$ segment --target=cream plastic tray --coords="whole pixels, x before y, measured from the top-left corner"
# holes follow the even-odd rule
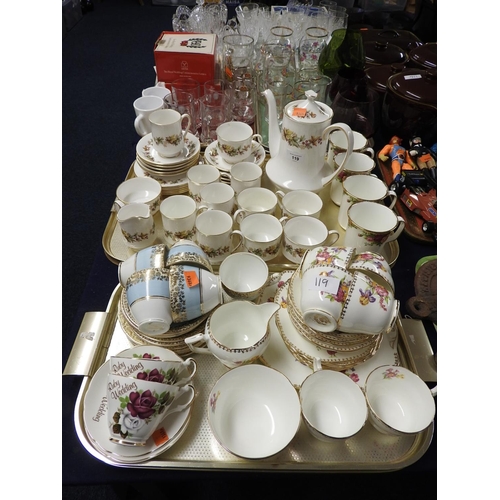
[[[92,377],[99,367],[111,356],[132,346],[117,320],[118,307],[122,287],[118,285],[112,294],[105,312],[90,312],[85,315],[63,374],[84,376],[74,409],[74,422],[79,439],[87,451],[98,460],[117,467],[189,470],[242,470],[334,472],[359,471],[369,471],[378,472],[399,470],[414,463],[424,455],[433,438],[434,424],[415,436],[394,437],[380,434],[369,423],[354,437],[334,443],[324,443],[312,438],[302,422],[294,439],[283,451],[272,457],[260,460],[249,460],[236,457],[222,448],[215,439],[210,430],[206,413],[207,402],[211,388],[227,369],[214,356],[194,354],[198,367],[194,380],[197,393],[188,427],[180,439],[169,449],[162,454],[145,462],[129,464],[119,463],[101,454],[93,445],[86,434],[83,417],[83,402]],[[402,324],[398,319],[398,353],[401,365],[416,371]]]
[[[135,252],[126,246],[117,221],[115,212],[111,212],[107,225],[103,234],[102,241],[103,248],[106,255],[110,261],[116,264],[125,260]],[[339,246],[343,245],[345,230],[340,227],[338,223],[338,207],[331,200],[329,196],[330,184],[328,184],[318,193],[323,201],[323,207],[319,218],[325,223],[329,230],[333,229],[338,231],[340,236],[335,245]],[[282,256],[280,251],[280,255],[268,262],[269,272],[279,272],[287,270],[292,270],[297,268],[297,264],[291,262]],[[388,244],[388,259],[391,266],[393,266],[399,255],[399,245],[396,239]],[[161,215],[159,210],[155,216],[155,222],[157,230],[157,243],[166,243],[163,236]],[[262,186],[277,191],[269,180],[264,170],[262,181]],[[135,177],[134,170],[134,164],[131,165],[126,179]],[[277,210],[279,212],[279,206]]]

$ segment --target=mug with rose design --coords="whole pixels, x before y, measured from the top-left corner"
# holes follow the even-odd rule
[[[148,440],[159,427],[166,416],[175,412],[182,411],[191,406],[195,397],[195,389],[193,385],[178,386],[121,376],[110,373],[107,377],[107,397],[110,440],[119,444],[131,446],[144,446]],[[182,395],[186,395],[187,401],[183,399]]]
[[[184,148],[185,144],[184,140],[191,124],[191,118],[189,114],[185,113],[182,114],[175,110],[171,109],[160,109],[153,112],[149,117],[149,121],[151,125],[151,132],[153,141],[152,145],[159,155],[166,158],[172,158],[178,156]],[[187,125],[183,128],[183,122],[187,122]]]
[[[135,378],[137,379],[180,386],[191,382],[197,370],[197,366],[196,361],[192,358],[180,361],[153,359],[120,357],[121,356],[112,356],[109,361],[110,365],[110,373],[125,377]]]

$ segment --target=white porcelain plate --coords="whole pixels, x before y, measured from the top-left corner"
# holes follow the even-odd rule
[[[207,162],[212,165],[217,167],[219,170],[229,172],[232,166],[232,164],[227,163],[218,153],[216,146],[218,141],[214,141],[206,147],[204,155]],[[263,146],[259,146],[250,156],[241,161],[251,162],[261,166],[263,165],[266,155]],[[258,143],[256,141],[252,141],[252,145],[253,149]]]
[[[261,357],[265,364],[281,372],[291,381],[294,386],[299,387],[305,378],[312,373],[311,369],[296,359],[287,347],[282,338],[279,332],[275,321],[271,319],[270,324],[271,338],[270,343]],[[278,288],[283,286],[289,280],[294,271],[287,271],[282,273],[274,273],[269,280],[268,285],[259,299],[259,303],[270,301],[273,302]]]
[[[153,143],[152,134],[148,134],[141,138],[137,144],[136,151],[140,158],[148,164],[160,165],[164,166],[181,164],[186,163],[199,153],[201,146],[198,138],[192,134],[188,132],[185,138],[185,147],[178,156],[171,158],[166,158],[159,155],[152,145]]]
[[[156,444],[154,438],[150,437],[145,446],[126,446],[111,442],[109,438],[107,415],[107,396],[106,391],[107,375],[109,371],[109,359],[99,368],[93,377],[84,399],[84,407],[83,416],[85,429],[89,438],[96,450],[108,458],[121,463],[140,463],[155,457],[167,450],[178,441],[186,429],[190,419],[192,406],[182,411],[168,415],[162,423],[164,435],[169,436],[167,440],[161,439],[161,443]],[[152,357],[158,356],[162,359],[181,361],[183,360],[173,352],[167,349],[151,346],[138,346],[121,352],[117,356],[132,357],[142,357],[146,354]]]

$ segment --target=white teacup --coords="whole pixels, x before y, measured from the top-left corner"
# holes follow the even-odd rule
[[[107,398],[110,439],[114,442],[124,445],[135,446],[143,446],[158,428],[165,417],[172,413],[184,410],[192,405],[195,397],[195,388],[191,385],[178,386],[123,377],[113,374],[108,374],[107,381]],[[181,397],[186,394],[187,400]]]
[[[376,165],[375,161],[367,154],[359,152],[354,152],[345,160],[346,153],[340,153],[334,157],[335,164],[340,165],[345,161],[345,165],[343,171],[333,179],[330,188],[330,199],[338,206],[340,206],[343,192],[342,185],[343,180],[348,177],[354,175],[367,175],[372,172]]]
[[[143,203],[149,205],[152,216],[159,211],[161,193],[162,191],[161,184],[156,180],[149,177],[134,177],[123,182],[119,185],[116,191],[116,197],[114,201],[112,210],[117,212],[124,206],[128,204],[139,203]]]
[[[333,245],[339,238],[339,232],[335,230],[329,230],[325,224],[320,220],[314,217],[308,216],[298,216],[290,218],[285,216],[281,220],[284,229],[283,244],[283,255],[289,260],[296,263],[300,263],[306,252],[320,245]]]
[[[270,214],[260,213],[247,215],[240,223],[240,228],[233,231],[236,234],[240,234],[246,251],[253,253],[261,257],[265,261],[271,260],[278,256],[280,252],[283,232],[283,228],[281,222],[274,216]]]
[[[196,232],[196,241],[200,247],[208,257],[211,264],[218,264],[224,260],[229,254],[236,251],[242,245],[242,239],[241,234],[237,236],[238,240],[236,244],[233,244],[233,236],[236,232],[233,228],[233,219],[228,213],[218,210],[207,210],[197,216],[195,224]]]
[[[162,268],[166,267],[165,263],[168,250],[167,246],[164,244],[156,244],[142,249],[118,264],[118,278],[121,285],[125,287],[127,281],[134,272],[150,268]]]
[[[249,252],[237,252],[226,257],[219,267],[219,274],[221,281],[223,291],[232,299],[245,300],[253,300],[257,298],[264,289],[269,279],[269,269],[267,263],[259,256]]]
[[[109,361],[110,365],[110,372],[119,376],[126,377],[172,385],[184,385],[191,382],[197,370],[197,366],[196,362],[193,358],[189,358],[183,361],[178,361],[140,358],[132,358],[116,356],[112,356]]]
[[[169,99],[171,95],[171,93],[169,89],[164,86],[166,85],[162,82],[159,82],[156,86],[148,87],[142,90],[142,96],[151,96],[151,95],[160,97],[162,100]]]
[[[347,211],[352,204],[362,201],[370,201],[383,204],[386,199],[390,198],[390,202],[388,206],[389,210],[393,208],[398,198],[397,194],[393,191],[388,189],[384,182],[372,174],[368,175],[355,175],[345,178],[343,182],[343,195],[338,214],[338,220],[339,224],[343,229],[347,229]]]
[[[165,268],[175,265],[189,265],[203,268],[213,273],[213,268],[206,254],[198,244],[190,240],[180,240],[173,245],[172,245],[168,251]]]
[[[213,209],[223,211],[229,214],[233,213],[235,206],[235,194],[233,188],[229,185],[222,182],[213,182],[201,188],[200,193],[200,197],[199,210]]]
[[[184,148],[185,144],[184,140],[191,124],[191,118],[189,114],[185,113],[181,115],[178,111],[171,109],[160,109],[150,114],[149,119],[151,126],[151,132],[153,141],[152,145],[159,155],[166,158],[172,158],[178,156]]]
[[[186,338],[185,342],[193,352],[203,354],[212,354],[227,367],[232,368],[256,361],[263,353],[269,344],[271,336],[268,326],[270,320],[279,309],[279,305],[273,302],[265,302],[258,305],[246,300],[237,300],[225,303],[213,311],[207,321],[204,332]],[[198,347],[194,344],[204,340],[206,347]]]
[[[135,250],[143,249],[153,244],[156,238],[155,222],[149,206],[143,203],[134,203],[121,207],[117,214],[117,220],[125,242],[128,247]]]
[[[195,201],[199,205],[201,201],[200,191],[206,185],[220,181],[221,174],[219,170],[214,166],[206,164],[200,164],[192,167],[188,170],[186,175],[187,177],[189,194]]]
[[[168,331],[172,322],[172,314],[170,308],[170,299],[169,276],[168,269],[151,268],[134,272],[127,281],[126,286],[126,296],[131,312],[137,323],[141,332],[145,334],[153,336],[160,335]]]
[[[333,131],[329,136],[329,153],[338,154],[347,151],[347,139],[345,135],[340,131]],[[359,132],[352,130],[353,138],[353,152],[362,152],[374,158],[374,151],[369,145],[369,141],[364,135]]]
[[[335,266],[318,266],[309,268],[302,274],[300,306],[304,321],[309,327],[321,332],[332,332],[336,330],[346,333],[360,333],[370,335],[379,335],[392,329],[399,313],[399,301],[395,299],[393,292],[379,284],[360,272],[349,272]]]
[[[321,368],[321,362],[315,357],[314,362],[314,372],[307,377],[302,383],[299,392],[302,416],[307,428],[314,437],[324,442],[333,442],[338,439],[347,439],[358,433],[364,426],[368,417],[368,409],[363,391],[353,380],[343,373],[336,371]]]
[[[231,164],[235,164],[246,160],[256,148],[260,147],[263,138],[258,134],[254,134],[251,126],[243,122],[237,121],[231,121],[222,124],[217,127],[217,150],[222,159]]]
[[[200,267],[188,265],[174,265],[169,267],[170,306],[173,322],[178,323],[186,322],[204,315],[208,313],[222,303],[222,291],[219,276],[216,275]]]
[[[195,231],[194,226],[197,214],[197,206],[195,201],[189,195],[171,195],[164,199],[160,205],[160,209],[164,233],[167,243],[170,247],[180,240],[185,239],[192,240],[195,236]]]
[[[164,102],[162,97],[149,95],[140,97],[134,101],[133,105],[136,116],[134,123],[134,126],[138,135],[143,137],[150,133],[151,133],[151,125],[149,121],[149,117],[151,113],[164,107]]]
[[[240,223],[243,218],[251,214],[259,213],[275,215],[278,199],[275,193],[269,189],[262,187],[252,187],[242,190],[237,196],[236,201],[238,209],[235,212],[233,217],[234,221]]]
[[[382,255],[387,259],[386,245],[390,242],[396,240],[403,230],[405,226],[405,221],[401,216],[397,216],[394,211],[381,204],[367,201],[363,201],[350,206],[347,212],[348,221],[344,241],[345,246],[355,247],[358,252],[367,251],[375,252]]]
[[[260,187],[263,172],[260,166],[252,162],[241,162],[231,166],[230,171],[230,186],[235,190],[236,195],[245,189],[255,187]]]
[[[373,426],[381,433],[399,436],[419,433],[427,428],[433,421],[436,409],[434,397],[437,393],[437,386],[430,390],[425,382],[418,376],[406,368],[399,366],[392,366],[388,365],[378,367],[369,374],[365,383],[365,394],[370,413],[369,418]]]
[[[282,215],[290,217],[303,216],[309,216],[319,218],[321,210],[323,206],[323,202],[321,198],[318,194],[308,190],[295,190],[285,193],[279,189],[276,193],[279,205],[282,211]]]

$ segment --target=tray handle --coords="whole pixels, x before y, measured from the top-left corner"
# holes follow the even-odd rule
[[[106,312],[87,312],[84,316],[66,364],[62,375],[74,375],[93,376],[97,368],[104,362],[109,346],[110,336],[105,334],[110,320],[110,315]]]

